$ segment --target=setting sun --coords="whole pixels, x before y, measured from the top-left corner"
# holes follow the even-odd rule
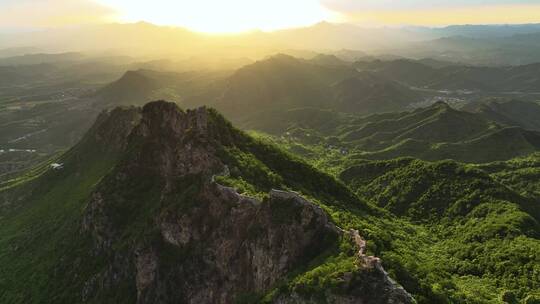
[[[112,303],[117,304],[347,304],[356,303],[379,304],[540,304],[540,0],[0,0],[0,304]]]
[[[148,2],[137,2],[126,0],[99,0],[103,4],[117,11],[120,21],[130,22],[142,20],[162,25],[169,25],[186,27],[194,31],[210,33],[234,33],[255,30],[263,30],[267,31],[313,24],[331,18],[331,12],[324,8],[318,1],[306,0],[299,0],[291,1],[287,0],[267,1],[234,0],[230,1],[213,1],[209,0],[189,1],[183,0],[179,1],[159,0]]]

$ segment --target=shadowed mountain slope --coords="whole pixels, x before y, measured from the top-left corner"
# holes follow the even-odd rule
[[[347,63],[329,55],[321,55],[311,60],[306,60],[280,54],[245,66],[231,73],[221,72],[208,73],[202,72],[168,73],[145,70],[132,71],[127,73],[120,79],[97,92],[97,96],[109,105],[133,104],[137,105],[149,99],[170,98],[183,105],[190,106],[210,105],[220,110],[226,117],[241,125],[257,120],[259,115],[269,112],[284,113],[285,111],[301,107],[313,107],[364,114],[400,110],[406,109],[410,104],[423,100],[425,94],[414,90],[376,74],[357,71]]]
[[[436,67],[417,61],[404,59],[389,61],[359,61],[353,65],[360,70],[371,71],[393,80],[413,86],[438,90],[471,90],[487,92],[538,92],[538,86],[540,65],[535,63],[526,65],[521,65],[505,67],[492,67],[461,65],[456,64],[447,66]]]
[[[202,108],[184,112],[173,103],[155,102],[140,108],[118,109],[101,114],[96,123],[80,143],[57,160],[63,167],[55,170],[45,165],[16,180],[1,184],[2,217],[0,262],[4,272],[11,274],[0,279],[2,301],[13,303],[36,303],[53,299],[57,303],[91,302],[142,303],[178,302],[189,303],[228,303],[248,300],[272,303],[311,303],[312,299],[322,297],[314,291],[324,291],[324,298],[335,303],[347,303],[351,299],[367,303],[413,303],[412,297],[388,277],[379,260],[366,254],[359,233],[338,228],[322,208],[349,208],[359,214],[379,214],[378,210],[359,199],[338,181],[272,146],[256,141],[233,127],[215,111]],[[230,183],[248,188],[244,195],[222,185]],[[311,202],[296,193],[292,189],[309,196]]]
[[[518,126],[530,130],[540,130],[540,105],[535,102],[531,102],[515,100],[496,100],[490,100],[483,102],[476,102],[468,105],[463,109],[465,110],[481,114],[484,118],[503,124],[511,126]]]
[[[281,131],[285,141],[322,146],[326,149],[340,148],[346,153],[345,157],[349,159],[388,159],[407,156],[430,160],[452,159],[465,162],[488,162],[507,159],[528,154],[540,150],[540,133],[520,127],[506,119],[495,119],[483,112],[468,112],[454,109],[441,101],[429,107],[416,109],[410,112],[395,112],[372,115],[362,117],[312,109],[298,109],[276,121],[282,125]],[[322,117],[318,124],[315,117]]]
[[[51,169],[48,163],[0,185],[0,264],[7,275],[0,279],[2,301],[13,303],[37,303],[53,299],[57,303],[91,302],[144,303],[174,302],[197,303],[310,303],[322,299],[332,303],[412,303],[411,293],[419,303],[467,302],[490,303],[507,289],[520,299],[533,295],[539,281],[530,276],[536,271],[534,251],[538,248],[538,219],[534,197],[523,195],[501,184],[493,174],[451,161],[432,163],[411,159],[373,162],[351,160],[339,176],[342,182],[274,146],[237,130],[214,110],[205,108],[183,111],[173,103],[153,102],[141,108],[116,109],[100,115],[95,125],[78,145],[54,161],[63,165],[61,169]],[[316,120],[353,121],[358,118],[328,113],[319,117],[300,111],[292,114],[307,123],[318,124]],[[499,267],[510,253],[516,258],[515,267]],[[447,109],[439,105],[423,116],[427,119]],[[451,287],[442,292],[437,283]],[[378,115],[388,120],[392,115]]]

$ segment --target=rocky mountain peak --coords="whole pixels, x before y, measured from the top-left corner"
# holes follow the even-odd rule
[[[217,150],[232,142],[231,134],[235,132],[229,125],[222,123],[216,113],[209,109],[202,107],[192,110],[182,111],[176,104],[163,101],[156,101],[145,105],[142,109],[142,117],[139,125],[135,127],[130,137],[130,159],[126,165],[131,169],[136,168],[150,172],[155,172],[161,176],[178,177],[190,174],[201,174],[209,176],[223,169],[223,164],[216,155]]]
[[[146,104],[142,109],[142,120],[139,128],[142,133],[141,135],[160,136],[170,132],[177,137],[181,137],[187,132],[195,131],[199,133],[198,135],[204,135],[208,128],[208,111],[204,106],[193,110],[189,110],[186,112],[180,109],[176,104],[163,101],[156,101]]]
[[[227,148],[246,149],[241,143],[247,136],[236,130],[214,111],[206,108],[184,111],[172,103],[157,101],[142,107],[140,120],[129,136],[123,158],[99,184],[90,198],[84,212],[81,232],[92,240],[94,258],[105,258],[106,267],[96,272],[84,285],[82,301],[89,301],[118,288],[133,290],[134,303],[234,303],[247,294],[266,294],[293,272],[305,268],[319,256],[338,250],[341,242],[347,242],[356,247],[355,271],[339,275],[344,283],[335,291],[330,291],[324,296],[332,303],[413,303],[410,295],[388,278],[377,258],[364,256],[365,245],[359,235],[346,232],[335,225],[323,209],[295,192],[271,189],[262,199],[239,194],[235,189],[218,184],[212,177],[227,168],[228,162],[220,152]],[[287,290],[274,297],[270,303],[312,303],[312,299],[294,290]],[[247,150],[240,153],[252,153]]]

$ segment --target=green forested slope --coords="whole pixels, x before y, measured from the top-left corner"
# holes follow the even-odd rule
[[[339,158],[352,159],[389,159],[406,156],[414,157],[426,160],[438,160],[451,159],[472,163],[482,163],[510,159],[514,157],[527,155],[540,149],[540,132],[533,130],[525,129],[514,124],[505,125],[499,121],[491,120],[479,113],[456,110],[444,103],[439,102],[431,106],[407,112],[393,112],[364,116],[312,109],[294,109],[274,120],[268,119],[267,123],[253,123],[248,126],[281,135],[280,142],[285,145],[296,145],[306,144],[309,150],[315,146],[330,151],[337,149],[345,152]]]
[[[75,303],[84,298],[97,303],[106,299],[121,303],[133,302],[137,297],[137,285],[129,279],[118,282],[105,280],[103,285],[91,283],[116,273],[119,278],[133,278],[133,269],[122,261],[131,256],[134,244],[155,244],[164,277],[175,277],[184,257],[198,263],[197,252],[171,251],[164,246],[156,224],[175,214],[195,212],[205,196],[204,175],[181,175],[178,170],[195,170],[200,166],[211,168],[218,183],[236,188],[240,193],[266,201],[270,189],[293,190],[320,206],[341,229],[357,229],[366,240],[368,253],[380,257],[387,272],[421,303],[502,303],[501,298],[532,302],[538,295],[540,266],[537,253],[540,249],[536,187],[523,187],[531,173],[520,170],[534,167],[536,156],[504,162],[481,165],[465,165],[451,161],[429,162],[408,158],[383,161],[340,159],[310,164],[270,143],[263,137],[251,137],[235,129],[214,110],[200,110],[188,114],[169,104],[155,103],[142,110],[144,114],[140,123],[140,109],[118,110],[101,116],[96,125],[80,144],[55,161],[64,163],[64,170],[51,170],[45,166],[17,182],[5,183],[1,192],[0,263],[2,273],[0,299],[7,303],[41,303],[53,300],[57,303]],[[375,279],[358,270],[350,243],[343,239],[315,257],[311,256],[296,270],[291,272],[272,289],[244,295],[237,300],[243,303],[271,303],[283,295],[294,294],[314,300],[331,293],[349,293],[342,280],[347,273],[357,273],[362,280],[350,286],[364,286]],[[288,222],[295,209],[285,203],[275,211],[276,220]],[[314,159],[333,158],[316,147],[310,150]],[[212,164],[225,163],[228,174]],[[199,121],[206,121],[208,127],[200,129]],[[96,230],[88,235],[88,224]],[[201,273],[208,269],[201,266]]]

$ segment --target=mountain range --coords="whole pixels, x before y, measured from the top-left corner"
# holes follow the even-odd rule
[[[102,113],[80,142],[54,161],[63,165],[59,170],[44,164],[15,179],[0,184],[0,215],[3,223],[0,229],[0,263],[5,274],[0,281],[2,301],[12,303],[37,303],[53,299],[57,303],[89,302],[144,303],[175,302],[198,303],[311,303],[322,300],[334,303],[397,303],[492,302],[501,297],[533,300],[538,286],[538,237],[540,230],[535,191],[515,191],[528,176],[519,169],[526,163],[538,163],[537,156],[505,162],[468,166],[451,161],[431,163],[407,158],[385,161],[356,161],[345,164],[337,179],[273,145],[236,129],[215,110],[205,108],[183,111],[171,102],[152,102],[141,107],[118,108]],[[512,259],[512,265],[504,264],[509,255]]]
[[[478,163],[509,159],[530,154],[540,148],[540,130],[533,127],[528,118],[519,114],[516,109],[540,109],[538,103],[510,101],[510,102],[493,102],[482,105],[478,111],[467,111],[454,109],[444,102],[439,102],[426,108],[421,108],[408,112],[394,112],[364,116],[353,115],[310,108],[292,110],[272,124],[262,123],[252,127],[282,136],[278,141],[293,148],[302,143],[309,148],[303,152],[309,156],[312,148],[317,147],[329,151],[341,151],[346,154],[339,158],[354,159],[388,159],[405,156],[409,156],[427,160],[437,160],[452,159],[464,162]],[[515,109],[516,113],[504,112],[504,116],[493,111],[485,111],[486,107],[503,108],[510,105]]]
[[[201,77],[201,73],[162,73],[149,70],[130,71],[117,81],[97,93],[103,99],[119,103],[123,100],[134,102],[138,100],[147,100],[159,95],[159,91],[177,92],[179,102],[187,106],[193,106],[199,104],[209,104],[221,110],[228,117],[238,122],[257,113],[297,107],[317,107],[359,113],[368,113],[389,111],[406,108],[409,104],[423,100],[424,94],[381,76],[370,72],[359,72],[348,64],[334,56],[318,56],[310,60],[302,59],[283,54],[279,54],[243,67],[231,73],[210,74],[206,77]],[[197,90],[190,89],[187,85],[200,88]],[[124,93],[133,95],[124,97]]]
[[[359,70],[371,71],[396,81],[419,87],[437,90],[472,90],[492,92],[533,92],[537,93],[540,65],[535,63],[527,65],[504,67],[487,67],[463,65],[455,64],[438,68],[430,66],[419,61],[401,59],[392,61],[371,61],[365,62],[359,61],[355,65]]]
[[[461,25],[442,28],[412,27],[363,27],[352,24],[323,22],[310,26],[271,32],[254,31],[242,34],[222,37],[196,33],[182,28],[162,27],[147,23],[141,23],[105,24],[63,29],[52,29],[22,33],[4,34],[0,48],[6,49],[5,54],[22,55],[38,50],[44,52],[63,52],[76,50],[81,52],[102,53],[104,49],[117,54],[137,56],[211,56],[224,58],[241,57],[260,58],[278,52],[289,50],[308,52],[339,51],[343,49],[364,51],[375,55],[390,54],[420,59],[426,57],[442,60],[491,65],[518,65],[538,62],[538,37],[540,30],[538,24],[510,25]]]
[[[166,302],[215,303],[248,302],[264,298],[267,303],[295,303],[323,297],[331,301],[351,299],[368,303],[413,303],[412,297],[388,277],[377,258],[366,255],[362,237],[356,231],[339,229],[321,207],[289,189],[301,190],[314,200],[327,201],[334,206],[349,206],[375,214],[380,212],[356,197],[341,183],[271,146],[258,142],[234,128],[215,111],[203,108],[185,112],[172,103],[154,102],[139,108],[116,109],[102,114],[80,143],[56,160],[64,165],[62,169],[50,170],[47,166],[35,169],[26,179],[3,184],[1,212],[6,221],[2,227],[2,252],[0,256],[6,275],[0,282],[3,292],[0,296],[6,302],[36,302],[53,299],[58,303],[88,302],[149,303]],[[223,185],[234,181],[241,176],[258,192],[246,197]],[[379,295],[376,299],[367,296],[374,293]]]
[[[347,62],[334,55],[318,55],[309,60],[281,54],[248,64],[238,69],[182,71],[155,70],[141,67],[158,68],[167,64],[158,62],[136,63],[124,57],[124,64],[112,65],[113,59],[84,58],[74,62],[69,59],[76,55],[66,54],[66,58],[54,63],[0,66],[0,74],[4,73],[3,104],[6,110],[0,114],[3,122],[0,137],[4,149],[37,150],[38,154],[16,152],[2,155],[5,160],[0,166],[2,175],[15,173],[43,158],[68,148],[78,141],[102,109],[123,105],[142,105],[149,100],[163,99],[174,100],[182,107],[213,106],[241,128],[282,135],[286,132],[292,133],[291,139],[302,138],[303,143],[317,140],[335,148],[339,146],[355,158],[386,159],[399,156],[411,156],[429,160],[450,158],[467,162],[487,162],[520,156],[538,150],[537,135],[539,113],[537,103],[507,98],[529,96],[523,100],[534,100],[536,65],[506,68],[466,66],[433,60],[412,60],[400,59]],[[434,102],[446,101],[452,107],[429,108]],[[506,90],[525,90],[519,94],[504,95]],[[103,80],[118,78],[110,83],[92,83],[97,79]],[[512,148],[502,149],[500,143],[512,143]],[[131,67],[137,68],[123,74],[119,71]],[[491,94],[502,96],[494,99]]]
[[[405,26],[370,28],[352,24],[323,22],[309,26],[269,32],[255,31],[232,35],[213,35],[143,23],[105,24],[0,33],[0,303],[19,304],[49,303],[326,304],[455,304],[540,304],[540,25],[464,25],[435,28]]]

